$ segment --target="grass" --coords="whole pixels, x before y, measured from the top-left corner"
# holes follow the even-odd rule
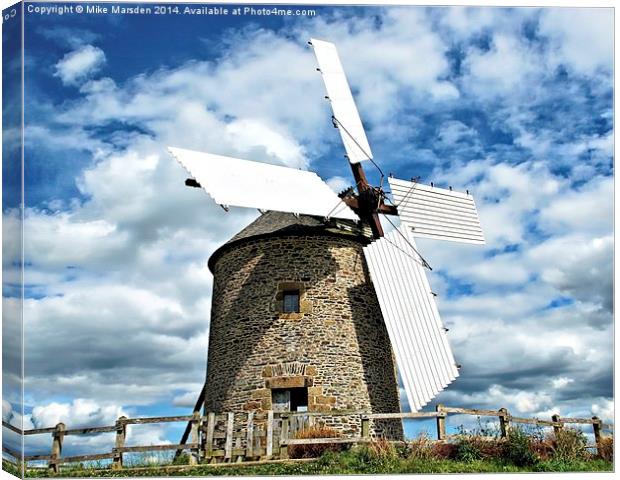
[[[368,474],[442,473],[490,473],[513,472],[583,472],[612,471],[614,466],[611,462],[599,459],[579,460],[563,460],[559,459],[541,460],[530,466],[521,466],[496,458],[474,459],[467,461],[444,458],[420,458],[414,455],[402,458],[399,453],[385,452],[383,447],[376,448],[371,445],[357,447],[345,452],[327,452],[318,459],[307,461],[286,461],[257,465],[211,465],[151,468],[125,468],[119,471],[104,469],[67,469],[61,473],[60,477],[95,477],[186,476],[210,476],[319,475]],[[50,476],[46,471],[28,472],[29,477]]]

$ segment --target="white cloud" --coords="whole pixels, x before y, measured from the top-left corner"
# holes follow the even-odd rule
[[[554,53],[550,58],[555,58],[557,63],[563,63],[581,74],[590,74],[599,69],[611,71],[613,60],[613,43],[609,41],[613,38],[614,28],[614,11],[610,8],[549,8],[543,9],[540,22],[540,33],[551,38]]]
[[[562,187],[569,188],[566,180],[552,174],[547,165],[542,162],[524,162],[518,165],[513,165],[506,163],[496,163],[490,159],[470,161],[463,169],[458,164],[453,166],[447,171],[437,171],[432,175],[440,184],[454,185],[457,190],[469,189],[473,194],[475,199],[488,248],[499,248],[524,242],[531,223],[535,221],[536,211],[549,202],[558,198]],[[450,259],[453,264],[462,264],[464,269],[471,267],[481,258],[475,254],[482,251],[478,249],[441,242],[434,242],[436,254]],[[463,249],[467,249],[468,255],[462,256]],[[518,267],[517,276],[522,268]]]
[[[235,145],[238,150],[246,153],[246,156],[253,159],[269,157],[274,158],[275,163],[282,163],[287,166],[299,168],[307,169],[309,163],[305,156],[304,148],[289,136],[285,133],[280,133],[277,128],[268,125],[266,121],[261,121],[253,119],[245,119],[243,120],[233,121],[226,126],[226,131],[231,138],[230,143]],[[263,148],[265,152],[256,151],[257,148]]]
[[[545,231],[551,233],[557,233],[584,230],[599,234],[611,231],[613,215],[613,177],[596,177],[577,189],[573,190],[564,188],[561,194],[549,198],[549,204],[541,205],[540,224]]]
[[[540,61],[533,52],[529,51],[528,47],[513,36],[497,33],[493,36],[493,42],[490,51],[484,51],[474,47],[470,48],[463,65],[467,73],[465,81],[469,89],[479,96],[505,95],[509,94],[514,95],[516,90],[533,88],[531,78],[542,74]]]
[[[493,32],[514,33],[519,31],[523,21],[530,19],[536,15],[536,10],[532,9],[483,8],[455,6],[447,8],[442,8],[442,15],[438,15],[439,24],[444,28],[447,35],[453,36],[462,41],[485,34],[492,34]]]
[[[373,19],[365,18],[326,20],[319,17],[300,29],[299,40],[313,37],[326,39],[337,44],[339,53],[349,81],[357,92],[356,100],[364,121],[372,125],[385,123],[402,108],[405,99],[431,96],[435,101],[447,101],[457,99],[460,95],[456,85],[442,78],[449,72],[449,64],[445,56],[448,45],[438,32],[433,31],[423,10],[407,8],[393,8],[385,11],[381,18],[381,27],[377,28]]]
[[[90,45],[85,45],[65,55],[55,66],[56,70],[55,75],[59,77],[64,85],[75,85],[81,83],[86,79],[99,70],[106,60],[106,56],[100,48]]]
[[[68,403],[54,402],[46,404],[38,405],[24,419],[24,429],[54,427],[59,423],[64,423],[66,428],[81,428],[97,426],[112,426],[120,416],[132,417],[129,413],[115,403],[101,404],[91,399],[77,398]],[[114,444],[114,432],[82,436],[67,436],[63,443],[63,452],[64,456],[80,455],[90,453],[100,453],[111,449]],[[160,425],[129,425],[127,429],[126,445],[146,445],[171,443],[165,435],[165,428]],[[28,454],[38,453],[43,454],[49,453],[50,443],[49,436],[43,435],[25,436],[25,444]],[[15,443],[16,438],[9,438],[10,443]]]
[[[593,404],[591,409],[592,413],[598,417],[605,422],[610,423],[614,423],[614,404],[613,400],[603,399],[599,402]]]
[[[62,26],[55,26],[47,28],[41,28],[36,31],[47,39],[54,41],[61,45],[66,45],[72,48],[77,48],[85,44],[91,43],[99,39],[100,36],[90,31],[81,29],[64,27]]]
[[[537,264],[542,280],[549,283],[565,294],[569,295],[578,300],[601,306],[611,313],[613,294],[613,236],[588,239],[578,236],[566,236],[547,241],[531,249],[528,253],[529,260]]]
[[[496,410],[500,406],[506,408],[514,415],[521,415],[530,417],[537,416],[544,416],[537,413],[541,410],[546,409],[552,405],[552,399],[548,394],[544,393],[521,391],[514,389],[510,389],[494,384],[489,387],[486,391],[463,395],[459,404],[490,405],[494,405]]]
[[[568,384],[573,382],[574,380],[570,378],[564,377],[558,377],[551,380],[551,385],[552,383],[553,388],[558,389],[566,387]]]
[[[172,400],[172,404],[176,406],[181,407],[193,408],[197,401],[201,390],[203,385],[197,385],[196,389],[177,396]]]
[[[68,150],[85,150],[90,152],[94,155],[98,155],[110,151],[110,146],[86,133],[78,126],[59,131],[59,130],[52,131],[48,128],[38,125],[30,124],[25,128],[24,137],[24,141],[26,146],[34,149],[42,147],[57,152],[65,152]]]
[[[46,405],[35,406],[32,411],[31,418],[35,428],[41,428],[52,427],[61,422],[65,423],[68,428],[76,428],[97,425],[112,425],[121,416],[126,414],[121,407],[113,405],[99,405],[93,400],[77,398],[70,403],[58,403],[54,402]]]
[[[37,260],[39,267],[57,268],[96,263],[99,258],[112,250],[119,253],[128,247],[128,239],[126,235],[118,232],[115,224],[102,219],[79,222],[74,222],[69,214],[65,212],[50,217],[32,212],[28,216],[27,229],[28,233],[26,250],[30,259]],[[56,241],[60,238],[66,239],[66,243],[62,246]],[[40,262],[45,259],[45,263]]]
[[[442,124],[438,133],[438,141],[443,145],[447,147],[452,146],[457,143],[464,142],[475,142],[477,139],[477,132],[471,128],[459,121],[451,120]]]
[[[7,422],[10,420],[12,412],[12,408],[11,404],[7,401],[3,399],[2,402],[2,420]]]
[[[131,278],[125,286],[114,280],[92,282],[87,280],[73,284],[56,286],[64,295],[47,297],[40,300],[27,300],[24,307],[27,328],[36,335],[28,335],[26,339],[29,367],[25,386],[27,392],[56,396],[67,392],[82,396],[90,395],[99,400],[113,401],[133,405],[151,403],[160,398],[170,396],[172,389],[188,389],[204,376],[204,365],[208,340],[206,332],[209,318],[208,297],[211,283],[205,281],[202,292],[180,293],[188,279],[177,275],[178,282],[153,280],[142,289],[130,286]],[[57,358],[52,353],[62,347],[72,351],[69,356]]]
[[[339,193],[348,187],[352,186],[352,181],[348,178],[339,176],[330,177],[326,182],[328,185],[335,193]]]

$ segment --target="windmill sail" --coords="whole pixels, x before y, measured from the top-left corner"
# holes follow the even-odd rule
[[[359,217],[346,205],[341,200],[316,173],[258,162],[176,148],[169,148],[170,152],[217,204],[224,206],[235,206],[353,220],[358,221]]]
[[[350,162],[356,163],[373,158],[371,150],[357,109],[335,45],[329,42],[315,39],[310,40],[313,47],[332,108],[335,119]]]
[[[418,411],[431,400],[459,375],[438,310],[425,273],[422,260],[411,245],[415,245],[408,228],[402,228],[395,230],[364,248],[365,257],[396,358],[397,365],[412,412]]]
[[[403,223],[407,225],[416,237],[430,238],[476,244],[484,244],[485,242],[476,207],[473,197],[468,194],[393,178],[388,178],[394,202],[397,207],[399,217]]]

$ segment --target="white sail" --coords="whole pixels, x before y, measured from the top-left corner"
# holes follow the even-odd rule
[[[224,156],[170,147],[169,151],[212,198],[218,205],[243,207],[354,220],[359,220],[358,216],[344,203],[316,173],[264,163],[250,161]]]
[[[389,233],[364,248],[364,252],[372,282],[374,286],[395,355],[398,370],[412,411],[420,410],[458,376],[458,370],[424,269],[423,262],[417,253],[414,241],[406,228],[402,227]]]
[[[485,242],[475,203],[473,197],[469,194],[393,178],[388,179],[392,193],[394,203],[397,207],[400,220],[410,228],[413,235],[417,237],[437,239],[476,244],[484,244]]]
[[[373,158],[371,150],[345,74],[335,46],[333,43],[311,38],[311,43],[318,61],[319,66],[336,121],[350,163],[357,163]]]

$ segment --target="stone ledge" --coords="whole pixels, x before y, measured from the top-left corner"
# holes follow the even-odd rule
[[[314,383],[312,378],[305,376],[283,376],[281,377],[273,377],[265,379],[265,384],[266,388],[271,389],[284,389],[291,388],[308,387],[312,387]]]

